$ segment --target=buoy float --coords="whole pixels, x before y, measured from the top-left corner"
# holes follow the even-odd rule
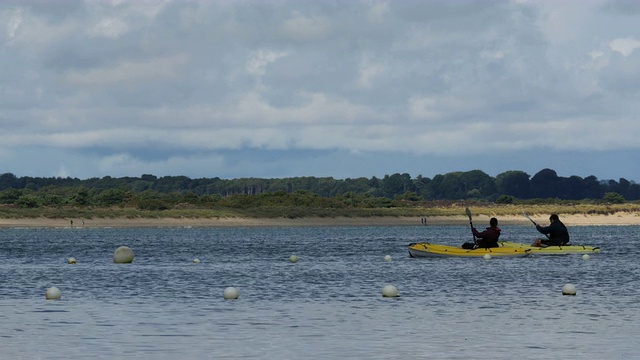
[[[383,297],[398,297],[399,295],[398,291],[396,287],[392,285],[385,285],[382,291]]]
[[[582,257],[583,260],[588,260],[590,259],[590,255],[588,254],[584,254]]]
[[[68,264],[76,264],[76,259],[74,257],[70,257],[68,260]]]
[[[292,255],[289,257],[289,261],[293,263],[297,262],[298,261],[298,257],[296,255]]]
[[[484,260],[491,260],[491,258],[492,258],[490,254],[485,254],[483,257]]]
[[[134,254],[131,248],[130,248],[126,246],[121,246],[116,249],[113,255],[113,262],[116,263],[130,263],[132,262],[134,258]]]
[[[562,294],[565,295],[576,295],[576,287],[572,284],[568,283],[570,284],[565,284],[562,288]]]
[[[384,261],[388,262],[392,261],[392,257],[389,255],[385,255],[384,257]]]
[[[48,300],[57,300],[61,298],[61,291],[56,287],[51,287],[46,290],[45,297]]]
[[[223,293],[224,297],[224,299],[228,300],[233,299],[233,300],[238,299],[239,293],[237,289],[233,287],[226,287]]]
[[[194,258],[192,262],[195,263],[200,263],[200,260],[196,258],[195,259]]]

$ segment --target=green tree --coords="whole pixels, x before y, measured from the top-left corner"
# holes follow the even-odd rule
[[[129,190],[121,188],[113,188],[104,190],[95,196],[94,195],[93,204],[100,206],[107,206],[124,205],[130,201],[135,195]]]
[[[84,187],[80,187],[77,191],[75,195],[70,199],[70,203],[78,205],[88,205],[89,203],[89,191],[88,189]]]
[[[481,198],[481,194],[479,190],[477,189],[473,189],[469,191],[468,191],[466,195],[466,198],[469,199],[479,199]]]
[[[514,201],[515,200],[513,196],[507,195],[501,195],[496,199],[495,203],[500,204],[512,204]]]
[[[507,171],[497,175],[495,181],[497,189],[497,193],[501,195],[508,195],[523,199],[530,198],[530,182],[529,180],[530,176],[526,173],[522,171]]]
[[[625,198],[620,194],[615,192],[608,192],[604,194],[603,199],[605,202],[613,204],[621,204],[626,202]]]
[[[56,206],[63,205],[65,201],[63,197],[59,195],[53,194],[44,194],[41,199],[41,202],[42,206]]]
[[[4,190],[10,188],[17,188],[21,187],[20,182],[17,177],[17,176],[11,173],[5,173],[1,175],[0,176],[0,190]]]
[[[159,210],[166,210],[170,207],[166,202],[160,199],[156,198],[141,198],[136,200],[136,207],[141,210],[148,210],[152,211]]]
[[[193,192],[187,192],[182,198],[182,202],[190,204],[197,204],[199,201],[199,197]]]
[[[395,199],[397,200],[414,201],[420,201],[424,199],[416,193],[417,192],[409,191],[408,191],[403,194],[399,195],[396,195]]]
[[[577,176],[570,176],[569,178],[565,178],[561,180],[561,185],[558,196],[563,199],[583,199],[585,196],[585,192],[584,181],[581,177]]]
[[[604,192],[603,186],[598,180],[595,176],[589,176],[585,178],[584,177],[583,182],[584,194],[586,198],[595,199],[599,199],[603,197],[605,190]]]
[[[497,190],[495,179],[480,170],[472,170],[467,172],[463,172],[460,176],[466,190],[466,194],[467,198],[489,198],[496,195],[495,194]]]
[[[561,184],[562,180],[558,177],[556,171],[547,168],[540,171],[533,176],[531,180],[532,196],[539,198],[554,198],[559,197],[560,193]]]
[[[382,186],[383,192],[385,197],[389,198],[393,198],[397,195],[401,195],[408,191],[415,191],[415,186],[409,174],[405,173],[402,174],[396,173],[392,175],[386,175],[382,180]]]
[[[5,204],[13,204],[22,196],[23,192],[22,190],[11,188],[9,188],[5,190],[0,192],[0,203]]]
[[[21,195],[20,198],[14,203],[18,206],[24,208],[36,208],[40,206],[40,198],[35,195],[31,194]]]
[[[497,190],[495,180],[490,176],[479,170],[474,170],[466,172],[453,172],[442,175],[436,175],[426,186],[426,191],[435,199],[465,199],[469,198],[480,199],[487,199],[495,196]]]
[[[424,198],[428,198],[430,197],[427,190],[427,185],[431,180],[428,178],[423,177],[422,175],[418,175],[414,181],[414,185],[415,191],[418,195]]]

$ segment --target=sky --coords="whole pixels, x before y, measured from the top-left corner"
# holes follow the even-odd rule
[[[396,173],[427,177],[458,171],[481,170],[492,176],[514,169],[533,175],[548,167],[559,175],[640,181],[640,25],[640,2],[630,1],[461,1],[376,0],[171,1],[107,0],[97,1],[1,1],[0,6],[0,172],[18,176],[91,178],[151,175],[199,178],[278,178],[308,176],[337,178],[379,177]]]

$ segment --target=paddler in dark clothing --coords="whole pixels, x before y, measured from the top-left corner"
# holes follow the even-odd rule
[[[490,227],[487,227],[483,232],[478,232],[475,227],[471,227],[474,237],[478,239],[475,244],[471,243],[466,243],[461,246],[466,249],[481,248],[486,248],[499,247],[498,241],[500,236],[501,230],[498,226],[498,220],[495,218],[490,218]]]
[[[546,227],[543,227],[536,223],[536,229],[541,233],[547,235],[548,239],[537,239],[533,242],[531,246],[536,247],[557,246],[566,245],[570,245],[570,239],[568,231],[566,227],[559,219],[558,214],[552,214],[549,219],[550,225]]]
[[[498,242],[501,230],[498,226],[498,220],[495,218],[490,218],[490,227],[487,227],[483,232],[478,232],[475,227],[472,227],[472,231],[474,236],[479,239],[477,241],[478,248],[486,248],[499,247]]]

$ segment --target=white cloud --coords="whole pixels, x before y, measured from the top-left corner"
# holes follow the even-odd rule
[[[301,93],[297,95],[301,100],[299,105],[295,106],[277,107],[267,103],[259,93],[249,92],[240,97],[237,102],[229,105],[218,113],[214,118],[227,122],[232,119],[232,124],[256,124],[264,126],[275,126],[285,124],[329,124],[351,122],[365,122],[386,119],[386,115],[377,113],[368,107],[352,103],[345,99],[330,97],[322,93]]]
[[[625,58],[633,53],[635,49],[640,48],[640,41],[630,37],[625,38],[618,38],[613,40],[609,42],[609,46],[612,50],[622,54]]]
[[[281,51],[281,52],[265,50],[259,50],[254,52],[250,55],[248,60],[246,61],[245,68],[248,73],[255,76],[262,76],[266,74],[266,68],[269,64],[274,62],[280,58],[287,56],[287,52]]]
[[[601,51],[591,51],[593,52],[589,52],[588,55],[592,58],[590,59],[595,60],[602,57],[605,54]]]
[[[23,22],[24,10],[22,9],[16,9],[14,10],[7,13],[9,14],[4,14],[3,19],[5,16],[10,17],[6,23],[6,27],[7,35],[9,38],[14,38],[18,29],[19,29]]]

